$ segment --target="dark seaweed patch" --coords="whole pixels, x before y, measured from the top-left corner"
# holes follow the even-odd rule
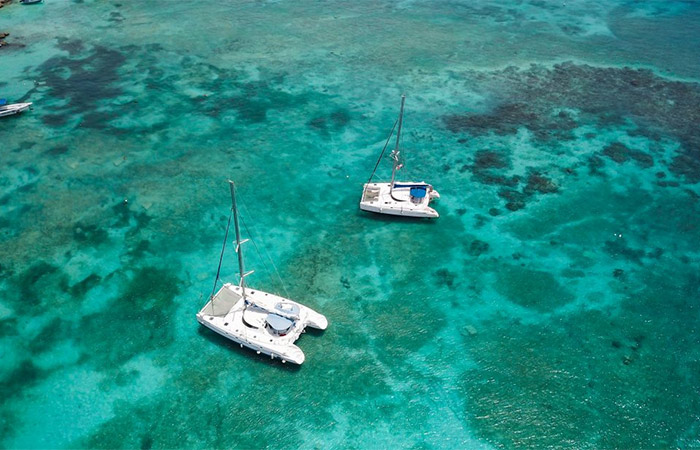
[[[143,450],[149,450],[152,448],[153,444],[153,438],[149,435],[144,435],[142,439],[140,445],[140,449]]]
[[[502,169],[510,167],[510,162],[503,153],[490,150],[480,150],[476,152],[474,160],[474,171],[480,172],[489,169]]]
[[[250,123],[259,123],[265,121],[267,117],[267,111],[271,109],[280,109],[294,106],[296,102],[303,103],[303,101],[297,96],[273,89],[268,82],[259,82],[243,83],[238,86],[245,93],[223,101],[223,105],[228,106],[236,110],[240,118]]]
[[[34,287],[42,278],[57,272],[58,268],[51,264],[41,261],[40,261],[26,270],[19,276],[17,281],[22,297],[34,297]]]
[[[49,350],[58,342],[70,335],[70,327],[68,323],[58,318],[56,318],[43,327],[39,333],[32,339],[28,343],[28,348],[32,354],[40,353]]]
[[[512,211],[516,211],[521,209],[525,207],[525,202],[527,195],[521,192],[515,190],[509,189],[504,189],[499,191],[498,195],[503,198],[507,201],[505,206],[508,210]]]
[[[309,100],[303,95],[295,95],[284,92],[275,87],[283,81],[283,77],[279,76],[260,81],[248,82],[239,81],[237,73],[223,70],[208,64],[198,63],[189,58],[184,58],[182,64],[185,69],[203,75],[210,74],[209,78],[202,76],[198,81],[198,85],[203,89],[219,93],[216,97],[204,96],[187,100],[195,110],[212,117],[217,117],[233,109],[237,114],[238,118],[250,124],[262,123],[266,120],[268,111],[273,110],[283,110],[305,104]],[[163,84],[167,85],[174,82],[168,79],[160,82],[159,88],[164,89]],[[323,127],[319,121],[316,126]],[[149,67],[149,72],[155,70]]]
[[[694,183],[700,182],[700,152],[687,150],[685,153],[678,154],[673,160],[669,167],[671,171],[686,178],[688,180]]]
[[[601,175],[600,169],[605,165],[604,161],[598,155],[593,155],[588,158],[587,163],[589,170],[589,174]]]
[[[63,37],[57,37],[57,47],[61,50],[68,52],[72,56],[84,52],[86,48],[83,41],[75,39],[70,39]]]
[[[325,136],[328,136],[330,132],[338,131],[345,127],[350,120],[350,114],[345,110],[339,109],[326,116],[315,117],[308,122],[308,126],[316,130]]]
[[[24,391],[34,385],[46,376],[46,372],[37,367],[30,360],[25,360],[20,363],[18,367],[14,368],[4,379],[0,380],[0,398],[7,400],[14,397],[21,396]]]
[[[497,271],[497,282],[495,286],[496,290],[511,301],[524,307],[533,309],[542,312],[548,312],[573,300],[574,296],[558,282],[552,274],[543,271],[531,269],[521,266],[504,265]]]
[[[638,264],[642,264],[642,259],[645,255],[644,250],[634,249],[628,246],[624,238],[615,238],[617,239],[605,241],[604,249],[608,254],[614,258],[622,258]]]
[[[454,289],[455,285],[456,274],[446,269],[442,268],[434,272],[434,274],[436,281],[439,286],[445,286],[449,289]]]
[[[65,125],[68,121],[68,117],[64,114],[47,114],[41,117],[42,122],[47,125],[52,126],[56,126],[56,127]]]
[[[629,159],[629,149],[624,145],[618,142],[616,142],[604,147],[603,154],[618,163],[623,163]]]
[[[342,128],[348,124],[351,118],[349,112],[343,109],[340,109],[335,111],[330,114],[330,119],[336,129]]]
[[[479,240],[475,240],[470,243],[468,253],[472,256],[479,256],[489,250],[489,243]]]
[[[15,318],[8,318],[4,319],[0,319],[0,337],[13,336],[17,334],[17,328],[18,320]]]
[[[106,243],[109,239],[107,231],[98,225],[81,223],[77,223],[73,229],[73,239],[80,244],[90,246],[97,246]]]
[[[108,20],[113,23],[118,23],[122,22],[125,18],[124,17],[121,13],[115,11],[110,13],[110,16]]]
[[[309,126],[318,130],[323,130],[325,131],[327,126],[325,117],[318,117],[311,119],[308,123]]]
[[[102,278],[98,275],[93,273],[88,276],[79,282],[70,287],[70,294],[76,297],[83,297],[89,290],[98,285]]]
[[[34,314],[44,309],[48,303],[62,299],[60,295],[62,288],[66,283],[66,276],[55,266],[43,261],[39,261],[33,265],[9,280],[14,289],[12,289],[11,294],[6,296],[6,300],[16,311],[20,311],[24,314]]]
[[[524,103],[508,103],[497,106],[492,113],[488,114],[458,115],[450,115],[443,118],[445,124],[447,129],[455,133],[466,131],[473,135],[482,135],[491,132],[500,135],[507,135],[517,133],[518,129],[537,120],[537,116]]]
[[[144,227],[153,219],[146,212],[135,212],[131,207],[133,203],[129,203],[126,199],[116,203],[112,208],[112,211],[116,217],[115,221],[110,225],[115,228],[123,228],[129,226],[132,220],[135,222],[135,228],[128,231],[128,236],[133,236]]]
[[[543,175],[538,172],[531,172],[528,177],[526,185],[523,190],[523,193],[530,195],[537,193],[543,194],[554,193],[558,191],[557,185],[549,178]]]
[[[574,138],[572,132],[578,125],[568,112],[564,111],[556,112],[552,110],[535,110],[529,104],[521,103],[505,103],[495,107],[491,113],[466,115],[449,115],[444,117],[443,121],[448,130],[454,133],[465,132],[478,136],[491,132],[497,135],[512,135],[517,133],[520,128],[525,128],[531,131],[537,140],[548,141],[553,139],[560,140],[570,140]]]
[[[47,154],[53,156],[57,156],[62,155],[68,152],[69,148],[65,145],[60,145],[51,148],[45,152]]]
[[[518,176],[513,176],[509,177],[496,172],[497,169],[505,169],[510,168],[511,164],[509,160],[504,153],[493,150],[480,150],[475,153],[474,162],[472,166],[465,165],[462,169],[470,169],[477,180],[483,184],[508,186],[509,187],[516,187],[520,180]]]
[[[493,133],[497,135],[514,134],[520,126],[531,130],[536,138],[546,140],[568,138],[575,121],[568,113],[562,114],[555,111],[578,111],[578,120],[600,127],[631,126],[630,134],[648,136],[653,140],[668,138],[679,143],[681,148],[673,158],[668,169],[692,183],[700,182],[700,136],[697,132],[697,125],[700,121],[700,85],[696,83],[667,80],[648,70],[625,68],[603,68],[564,62],[551,67],[533,66],[525,70],[509,68],[485,76],[477,73],[465,73],[465,77],[471,77],[475,83],[487,83],[497,99],[502,99],[502,103],[487,114],[453,114],[442,117],[447,129],[456,133],[467,132],[474,135]],[[629,154],[641,167],[650,167],[653,161],[649,155]]]
[[[521,190],[517,190],[521,180],[518,175],[508,176],[497,171],[502,170],[507,170],[511,168],[511,163],[504,153],[492,150],[480,150],[475,153],[474,164],[470,166],[464,165],[472,171],[476,180],[482,184],[504,186],[497,195],[506,200],[506,208],[511,211],[516,211],[525,207],[527,200],[537,194],[548,194],[558,192],[558,187],[551,178],[536,170],[530,170],[527,179],[527,183]]]
[[[66,105],[58,108],[61,112],[54,115],[44,115],[41,120],[50,125],[64,125],[66,119],[62,118],[67,113],[88,115],[83,121],[82,126],[95,128],[104,126],[112,115],[97,112],[98,103],[102,100],[110,100],[122,94],[121,90],[114,85],[119,79],[118,70],[127,59],[121,52],[101,46],[94,46],[88,56],[81,58],[74,57],[76,54],[85,52],[84,45],[81,41],[62,39],[57,43],[59,47],[69,52],[69,56],[58,56],[51,58],[38,67],[38,78],[45,86],[49,95],[66,101]]]
[[[81,325],[80,342],[86,349],[90,360],[101,367],[112,367],[116,364],[120,364],[140,353],[171,345],[172,338],[171,318],[176,306],[173,300],[179,292],[179,281],[172,270],[147,267],[137,271],[120,296],[113,301],[107,310],[85,317]],[[116,337],[121,345],[104,346],[104,342],[112,342]]]
[[[130,257],[135,258],[139,258],[145,255],[149,251],[150,247],[150,241],[145,240],[141,240],[135,247],[130,247],[128,252]]]
[[[651,156],[639,150],[629,148],[623,144],[618,142],[614,142],[603,149],[603,154],[617,163],[624,163],[631,159],[637,162],[640,167],[647,168],[652,167],[654,163]]]

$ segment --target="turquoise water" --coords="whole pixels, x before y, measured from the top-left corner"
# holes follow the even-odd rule
[[[35,102],[34,110],[0,122],[0,448],[700,448],[700,226],[700,5],[690,1],[358,1],[354,2],[228,1],[219,2],[47,0],[40,6],[9,5],[0,10],[0,31],[12,32],[0,54],[0,97]],[[194,316],[211,290],[229,206],[227,178],[236,179],[249,232],[275,261],[285,285],[251,246],[246,248],[252,286],[288,295],[326,314],[331,324],[324,333],[308,332],[298,343],[308,358],[302,367],[285,366],[240,349],[199,326]],[[395,119],[402,92],[407,94],[404,130],[405,178],[430,180],[441,193],[436,221],[395,220],[359,212],[360,193]],[[233,255],[226,256],[222,278],[233,280],[237,269]],[[379,178],[389,177],[389,162],[379,166]]]

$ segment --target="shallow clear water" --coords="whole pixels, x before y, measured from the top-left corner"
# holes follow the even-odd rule
[[[0,97],[35,102],[34,110],[0,122],[0,448],[18,448],[687,448],[700,447],[700,314],[699,310],[700,114],[700,7],[694,2],[496,1],[219,2],[47,0],[40,6],[9,5],[0,10],[0,31],[10,31],[9,46],[0,49]],[[252,286],[288,295],[324,313],[331,323],[326,332],[305,334],[298,343],[308,358],[302,367],[284,366],[238,348],[197,325],[194,315],[211,290],[229,206],[227,178],[238,181],[243,216],[263,255],[246,247]],[[404,177],[431,181],[441,193],[436,221],[399,220],[360,213],[356,203],[396,116],[401,92],[406,92]],[[235,279],[236,261],[229,253],[223,267],[224,279]],[[284,287],[266,261],[264,248],[277,264]],[[377,174],[386,179],[391,168],[385,162]]]

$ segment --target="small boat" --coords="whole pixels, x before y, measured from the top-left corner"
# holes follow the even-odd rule
[[[0,117],[2,117],[17,114],[29,109],[32,104],[31,101],[27,103],[22,103],[8,104],[0,106]]]
[[[42,0],[20,0],[20,3],[27,5],[30,4],[36,4],[41,3],[44,1]]]
[[[386,144],[368,182],[364,184],[362,197],[360,203],[360,210],[383,214],[420,218],[439,218],[438,212],[429,205],[431,201],[440,197],[439,193],[429,184],[425,182],[402,182],[396,181],[396,172],[404,166],[400,162],[400,148],[399,150],[405,99],[405,95],[402,95],[400,112],[397,120],[398,126],[395,148],[390,155],[393,161],[391,183],[371,183],[372,179],[386,148]],[[387,140],[387,146],[392,133],[394,129]]]
[[[231,219],[230,215],[213,290],[208,302],[196,315],[198,322],[217,333],[245,347],[281,360],[284,363],[288,361],[295,364],[302,364],[306,358],[303,352],[295,343],[307,326],[322,330],[326,329],[328,324],[325,316],[299,303],[280,296],[251,288],[246,285],[245,278],[253,272],[245,273],[241,245],[249,239],[241,241],[238,219],[234,183],[229,180],[232,202],[231,214],[234,220],[240,280],[239,284],[226,283],[216,292]]]

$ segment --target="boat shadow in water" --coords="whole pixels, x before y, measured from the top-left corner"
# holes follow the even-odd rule
[[[307,327],[304,332],[306,334],[308,334],[314,336],[320,336],[324,334],[326,330],[317,329],[312,327]]]
[[[297,372],[301,369],[301,365],[290,363],[283,363],[278,358],[272,359],[268,355],[258,354],[253,350],[246,347],[242,347],[237,343],[228,339],[205,327],[198,327],[198,334],[213,344],[226,349],[240,353],[240,354],[257,362],[271,367],[275,367],[290,372]],[[313,330],[320,332],[322,330]]]

